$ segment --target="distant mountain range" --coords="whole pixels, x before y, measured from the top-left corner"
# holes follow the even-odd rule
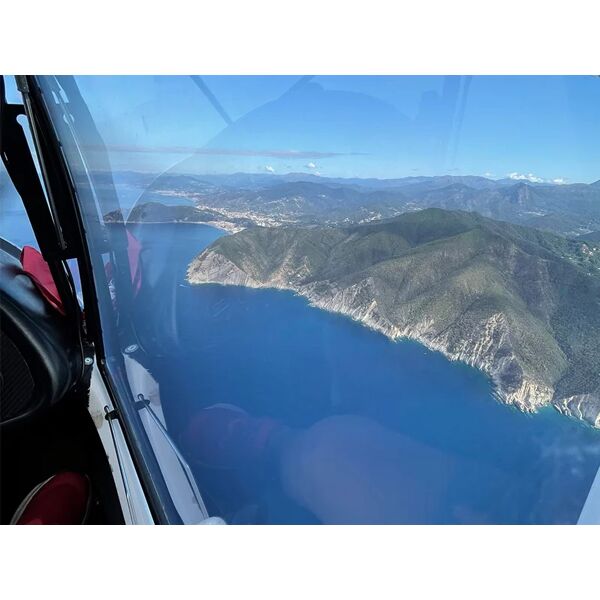
[[[290,290],[307,298],[315,306],[347,315],[394,339],[412,338],[454,360],[460,360],[481,369],[493,379],[499,399],[528,412],[550,404],[562,412],[600,426],[600,247],[533,229],[485,218],[475,213],[426,209],[368,223],[331,226],[301,226],[255,227],[218,239],[190,263],[187,277],[192,284],[215,283]],[[330,187],[322,203],[316,202],[313,189],[305,182],[299,187],[292,184],[293,196],[284,201],[277,185],[261,191],[259,201],[265,208],[275,203],[279,212],[286,206],[286,215],[318,214],[323,203],[351,205],[359,213],[364,204],[356,200],[371,193]],[[491,188],[498,205],[489,196],[489,206],[501,206],[506,201],[520,207],[539,200],[536,186],[521,185]],[[465,204],[477,191],[457,181],[450,186]],[[569,187],[544,190],[547,206],[554,205]],[[579,186],[572,192],[574,201],[587,206],[590,186]],[[424,197],[449,200],[448,185],[434,190],[430,186]]]
[[[431,207],[478,212],[483,216],[574,237],[600,231],[600,183],[558,185],[526,182],[509,179],[495,180],[474,176],[411,177],[387,180],[326,178],[302,173],[281,175],[240,173],[228,175],[205,175],[201,176],[165,174],[157,178],[139,174],[128,174],[157,205],[161,197],[169,200],[170,205],[175,199],[188,208],[171,208],[173,214],[156,206],[147,206],[143,196],[128,220],[156,220],[160,210],[160,220],[181,220],[216,223],[231,231],[237,231],[252,224],[265,225],[298,224],[304,225],[358,223],[393,217],[399,214]],[[121,218],[116,213],[110,219]]]

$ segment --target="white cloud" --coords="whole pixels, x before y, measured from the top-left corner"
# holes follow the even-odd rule
[[[315,163],[314,162],[310,162],[306,164],[305,167],[309,169],[316,169],[317,167]]]
[[[485,172],[483,175],[484,177],[489,178],[493,177],[496,175],[493,173],[489,172]]]
[[[531,173],[527,174],[523,174],[514,172],[508,174],[508,178],[515,180],[523,180],[528,181],[532,183],[543,183],[545,180]]]
[[[568,182],[566,178],[561,177],[550,179],[544,179],[533,174],[532,173],[524,174],[516,172],[508,173],[508,178],[515,180],[521,180],[528,181],[532,183],[549,183],[557,185],[562,185]]]
[[[275,171],[275,169],[270,165],[266,165],[265,168],[266,171],[270,173],[274,173]]]
[[[321,173],[319,171],[315,171],[314,174],[317,176],[321,176]]]

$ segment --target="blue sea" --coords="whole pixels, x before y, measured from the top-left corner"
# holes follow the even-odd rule
[[[311,447],[302,457],[303,472],[288,470],[293,482],[310,489],[311,499],[282,482],[281,464],[235,470],[196,467],[197,476],[211,510],[235,522],[298,523],[327,522],[544,523],[575,523],[600,463],[600,432],[547,408],[531,416],[496,401],[489,379],[476,369],[454,362],[411,341],[393,341],[345,317],[309,306],[306,300],[289,292],[218,285],[191,286],[184,281],[187,265],[201,250],[224,233],[211,227],[187,224],[145,224],[132,229],[144,247],[145,283],[152,301],[146,303],[140,317],[150,369],[161,385],[161,396],[171,431],[177,435],[202,408],[218,403],[233,404],[254,417],[275,419]]]
[[[447,523],[575,523],[600,464],[600,432],[549,408],[531,416],[497,402],[487,376],[468,366],[453,362],[411,341],[394,342],[343,316],[312,308],[304,299],[287,292],[214,285],[191,286],[184,281],[187,265],[199,252],[225,233],[209,226],[188,224],[145,224],[130,229],[142,244],[143,289],[134,313],[142,352],[137,355],[158,381],[169,431],[176,440],[202,408],[219,403],[234,405],[256,419],[272,418],[295,439],[305,440],[297,457],[283,459],[275,453],[269,460],[235,469],[218,469],[191,462],[209,511],[236,523],[406,522]],[[19,244],[35,242],[22,214],[4,210],[1,233]]]

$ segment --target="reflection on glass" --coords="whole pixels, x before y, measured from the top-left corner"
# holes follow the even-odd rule
[[[598,79],[583,77],[252,77],[63,78],[41,78],[44,94],[75,178],[92,248],[106,253],[96,276],[108,353],[124,362],[132,398],[146,397],[194,475],[208,513],[238,523],[576,523],[600,463],[600,306],[600,219]],[[168,448],[150,428],[148,433],[180,513],[191,523],[200,515],[180,462],[168,457]]]

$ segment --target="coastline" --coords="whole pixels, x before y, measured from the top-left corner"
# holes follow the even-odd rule
[[[525,413],[536,413],[541,409],[551,406],[558,412],[584,422],[595,428],[600,428],[600,399],[584,394],[555,398],[555,389],[523,377],[515,390],[507,390],[502,385],[500,379],[503,364],[495,365],[480,355],[485,343],[485,338],[476,345],[480,356],[466,348],[452,353],[443,342],[428,338],[426,334],[427,324],[401,328],[389,322],[378,314],[375,300],[367,307],[352,307],[352,300],[361,290],[340,290],[329,296],[316,295],[310,285],[300,287],[276,280],[266,283],[255,280],[225,258],[205,250],[189,264],[186,274],[186,281],[192,285],[210,284],[239,286],[256,289],[271,289],[291,292],[307,301],[310,306],[349,318],[363,326],[382,334],[392,341],[411,340],[432,351],[441,353],[448,360],[461,363],[477,369],[488,377],[492,384],[494,397],[503,404],[515,407]],[[496,327],[501,315],[494,322],[486,323],[486,329]]]
[[[232,225],[228,226],[227,224],[212,222],[178,221],[174,220],[170,221],[137,221],[129,220],[127,221],[110,221],[106,224],[138,225],[170,225],[174,224],[187,225],[200,225],[214,228],[227,233],[235,233],[242,230],[244,228],[239,228],[239,229]]]

